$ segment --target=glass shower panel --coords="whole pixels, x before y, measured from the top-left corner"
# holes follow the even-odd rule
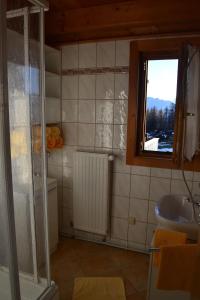
[[[26,53],[24,31],[24,20],[23,16],[20,16],[7,20],[7,38],[8,60],[8,81],[9,101],[10,123],[11,156],[12,160],[12,172],[14,197],[15,219],[17,246],[19,271],[32,274],[33,272],[33,241],[34,229],[31,224],[32,203],[32,176],[30,151],[31,145],[29,119],[29,96],[26,82],[27,80],[27,73],[25,57]]]
[[[14,194],[15,221],[19,271],[28,274],[33,278],[35,283],[42,284],[43,287],[47,287],[47,268],[46,240],[45,229],[45,216],[44,193],[45,180],[42,135],[42,118],[41,73],[40,14],[34,7],[34,12],[27,3],[26,7],[19,11],[19,15],[11,15],[7,21],[8,73],[9,104],[10,124],[10,133],[12,164],[12,174]]]

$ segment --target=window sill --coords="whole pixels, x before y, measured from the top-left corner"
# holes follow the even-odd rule
[[[181,169],[181,168],[178,163],[174,162],[173,158],[168,156],[169,157],[162,157],[142,156],[135,156],[131,158],[127,152],[127,159],[126,161],[128,165],[135,165],[147,167],[163,168],[170,169]],[[184,165],[184,169],[188,171],[195,171],[200,172],[200,156],[198,156],[191,162],[186,162]]]

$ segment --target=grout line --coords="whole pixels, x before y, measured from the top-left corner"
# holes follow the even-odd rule
[[[62,75],[65,76],[83,75],[103,74],[109,73],[120,74],[128,74],[129,72],[129,67],[125,66],[104,67],[98,67],[96,66],[95,68],[77,68],[62,70]],[[97,65],[97,63],[95,64]]]

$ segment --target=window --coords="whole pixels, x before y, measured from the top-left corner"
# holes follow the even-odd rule
[[[180,162],[181,145],[183,130],[183,107],[182,103],[183,99],[184,85],[183,75],[187,60],[185,54],[183,45],[184,41],[181,39],[165,39],[163,40],[131,42],[130,67],[129,92],[129,101],[127,145],[127,163],[152,167],[177,168]]]
[[[144,124],[141,139],[141,150],[143,151],[169,153],[173,152],[174,137],[176,106],[177,79],[178,71],[178,57],[170,58],[163,58],[158,55],[157,58],[146,57],[143,62],[144,88],[144,109],[143,114]]]

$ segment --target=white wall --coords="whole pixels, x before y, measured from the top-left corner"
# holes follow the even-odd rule
[[[69,235],[74,234],[71,226],[73,201],[72,196],[72,152],[78,149],[112,152],[116,155],[114,164],[112,202],[112,227],[111,242],[117,245],[137,249],[145,249],[151,240],[152,233],[156,226],[154,211],[156,201],[163,195],[167,193],[187,193],[182,177],[180,172],[167,169],[159,169],[125,165],[128,97],[128,73],[116,72],[116,67],[129,67],[129,41],[111,41],[107,42],[85,44],[66,46],[62,48],[62,69],[65,73],[62,78],[62,114],[63,130],[65,138],[65,146],[62,151],[58,151],[51,155],[51,166],[48,174],[59,179],[60,193],[63,192],[63,197],[60,203],[62,218],[62,233]],[[188,181],[194,193],[200,193],[199,185],[200,179],[200,173],[187,172]],[[75,233],[80,236],[94,239],[99,237],[92,235]],[[113,68],[108,72],[99,73],[106,67]],[[75,70],[74,75],[70,75],[69,70]],[[90,70],[82,70],[89,67]],[[80,68],[84,74],[80,74]]]

